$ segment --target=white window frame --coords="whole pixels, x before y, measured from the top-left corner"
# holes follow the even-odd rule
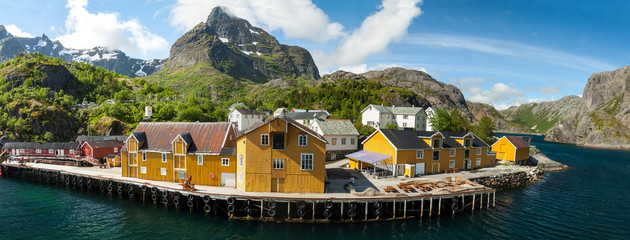
[[[331,144],[334,145],[336,145],[337,139],[338,138],[332,138],[331,140]]]
[[[166,163],[167,161],[167,157],[166,153],[162,153],[162,163]]]
[[[465,148],[466,147],[471,147],[471,143],[472,143],[471,139],[464,139]]]
[[[54,149],[49,149],[48,152],[50,154],[54,154],[55,153]]]
[[[272,169],[284,169],[284,164],[285,162],[283,158],[273,158],[272,161]]]
[[[178,179],[186,179],[187,175],[185,171],[180,171],[176,172],[178,173]]]
[[[406,128],[407,127],[407,123],[403,123],[402,125],[404,125],[401,127]]]
[[[354,137],[352,138],[351,139],[350,144],[353,145],[357,144],[356,143],[356,139]]]
[[[197,155],[197,164],[199,165],[203,165],[203,155]]]
[[[238,181],[239,183],[243,183],[243,173],[239,173],[238,176]]]
[[[263,146],[269,146],[270,140],[269,142],[270,138],[269,140],[269,134],[261,134],[260,145]],[[266,144],[265,141],[265,136],[266,138]]]
[[[167,169],[165,168],[161,168],[161,174],[162,176],[166,176],[167,174]]]
[[[477,148],[477,155],[481,155],[482,153],[482,148]]]
[[[140,171],[141,174],[146,174],[147,172],[146,166],[141,166]]]
[[[25,149],[19,149],[19,153],[25,153]]]
[[[114,147],[114,153],[117,153],[118,152],[118,148],[116,147]]]
[[[422,159],[424,154],[424,151],[422,150],[417,150],[416,157],[418,159]]]
[[[299,134],[298,137],[298,146],[307,146],[308,142],[308,135],[306,134]]]
[[[441,140],[439,139],[433,139],[432,142],[433,148],[440,148],[442,144],[441,145]],[[436,145],[436,142],[438,146],[434,146]]]
[[[239,156],[239,167],[243,167],[244,158],[242,154],[240,155]]]
[[[301,153],[301,158],[300,170],[305,171],[312,171],[314,167],[314,154],[312,153]],[[309,163],[310,160],[310,165]]]
[[[142,161],[147,161],[146,152],[142,152]]]
[[[75,152],[75,150],[74,149],[70,149],[69,152],[69,154],[74,154]]]
[[[36,149],[36,153],[39,154],[41,153],[41,149]]]
[[[456,149],[450,149],[450,157],[455,157],[456,155]]]
[[[455,168],[455,160],[449,160],[449,168]]]
[[[347,138],[341,138],[341,145],[346,145],[347,140],[345,139]]]
[[[481,164],[481,158],[477,158],[476,161],[476,166],[480,166]]]
[[[229,166],[230,162],[230,159],[228,158],[221,158],[221,162],[222,160],[221,166]]]

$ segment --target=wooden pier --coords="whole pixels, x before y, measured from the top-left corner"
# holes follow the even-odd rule
[[[349,194],[342,196],[338,194],[313,194],[297,195],[266,193],[239,193],[198,191],[192,192],[145,182],[98,174],[30,166],[23,166],[5,163],[1,165],[2,177],[17,177],[31,180],[38,183],[90,191],[99,194],[148,202],[187,211],[226,216],[231,219],[263,221],[316,223],[341,222],[362,222],[434,217],[444,215],[452,216],[458,213],[494,208],[495,189],[485,187],[456,193],[377,196],[356,196]]]

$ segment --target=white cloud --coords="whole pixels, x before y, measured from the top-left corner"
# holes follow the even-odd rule
[[[618,67],[606,62],[588,57],[574,55],[553,49],[545,48],[512,41],[457,35],[427,34],[420,34],[409,38],[409,42],[415,44],[424,45],[437,48],[456,48],[468,50],[509,56],[522,59],[539,62],[581,70],[588,69],[595,71],[614,69]]]
[[[161,51],[169,47],[165,39],[149,31],[146,27],[142,25],[135,19],[124,21],[118,19],[118,13],[91,13],[86,9],[88,2],[87,0],[68,0],[66,7],[69,8],[69,14],[65,23],[65,34],[58,38],[65,46],[75,48],[89,48],[97,46],[101,46],[113,49],[120,49],[131,55],[138,54],[145,55],[150,51]]]
[[[194,0],[178,0],[171,11],[170,18],[170,24],[182,30],[187,31],[196,25],[201,22],[205,22],[212,9],[218,6],[226,6],[233,15],[248,20],[253,26],[258,26],[270,31],[281,30],[287,37],[294,38],[307,39],[318,42],[323,42],[343,36],[343,26],[335,22],[331,22],[327,15],[310,0],[216,0],[212,1]]]
[[[378,12],[366,18],[362,23],[361,27],[352,32],[343,42],[332,56],[328,60],[338,65],[352,65],[361,63],[365,61],[369,55],[385,51],[390,42],[398,40],[407,34],[407,30],[413,19],[423,13],[417,5],[422,1],[418,0],[384,0]]]
[[[31,34],[23,31],[15,25],[13,24],[8,24],[10,25],[6,25],[5,27],[8,32],[15,37],[26,37],[30,38],[35,37]]]
[[[506,109],[511,106],[515,106],[526,103],[533,102],[539,100],[524,98],[525,94],[519,90],[510,87],[503,83],[496,83],[489,89],[484,89],[483,84],[487,82],[484,78],[472,77],[471,78],[451,79],[448,81],[452,84],[456,86],[466,95],[466,99],[470,101],[489,104],[500,110]]]

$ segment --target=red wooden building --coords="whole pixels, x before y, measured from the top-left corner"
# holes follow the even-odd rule
[[[82,150],[81,156],[89,158],[100,159],[98,160],[104,159],[111,154],[117,155],[120,151],[123,143],[115,140],[108,140],[106,141],[85,141],[81,146],[81,152]]]

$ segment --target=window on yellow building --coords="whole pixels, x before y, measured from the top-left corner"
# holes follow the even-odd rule
[[[302,153],[301,156],[301,170],[313,170],[313,154],[311,153]]]
[[[146,167],[144,166],[140,168],[140,173],[142,174],[146,174],[147,170],[146,172]]]
[[[465,151],[465,156],[464,156],[466,159],[470,157],[470,151],[471,150],[467,149]]]
[[[161,168],[161,175],[166,176],[167,175],[167,171],[166,168]]]
[[[203,165],[203,155],[197,155],[197,161],[198,165]]]
[[[260,144],[264,146],[268,146],[269,144],[269,135],[267,134],[261,134],[261,142]]]
[[[238,181],[239,183],[243,183],[243,175],[244,174],[240,173],[238,175]]]
[[[167,161],[167,157],[166,153],[162,153],[162,163],[166,163]]]
[[[456,149],[450,149],[450,157],[455,157],[456,155]]]
[[[307,146],[307,143],[308,135],[304,134],[299,134],[298,137],[298,146]]]
[[[471,142],[470,139],[465,139],[465,147],[470,147],[471,146]]]
[[[435,139],[434,138],[432,147],[435,148],[439,148],[440,146],[440,141],[439,139]]]
[[[481,158],[477,158],[476,160],[476,164],[477,166],[481,165]]]
[[[416,158],[418,159],[422,159],[423,157],[423,150],[417,150]]]
[[[433,160],[439,160],[440,158],[440,152],[441,151],[437,150],[433,152]]]
[[[239,155],[239,167],[243,167],[243,155]]]
[[[482,148],[477,148],[477,155],[481,155],[482,153]]]
[[[449,168],[455,168],[455,160],[450,160],[449,163]]]
[[[142,152],[142,161],[147,161],[146,152]]]
[[[222,166],[229,166],[230,159],[228,158],[222,158]]]
[[[273,159],[272,160],[272,168],[275,169],[284,169],[284,159],[279,158],[275,158]]]

